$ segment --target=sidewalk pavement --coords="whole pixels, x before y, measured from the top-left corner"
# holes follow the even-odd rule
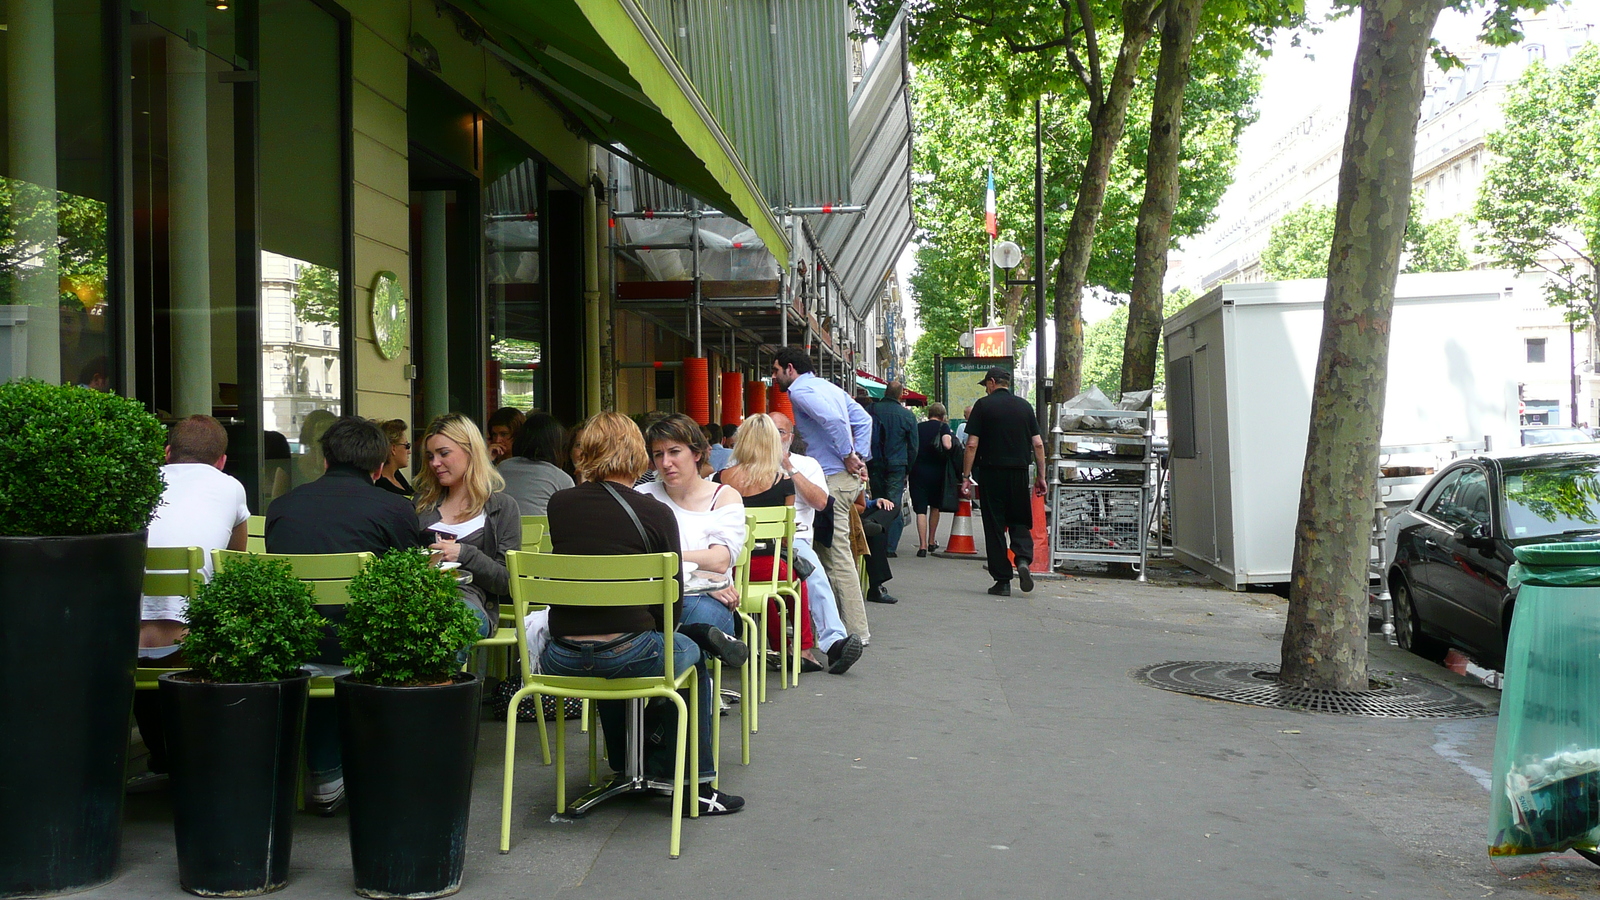
[[[1153,689],[1129,678],[1130,669],[1170,660],[1277,661],[1286,603],[1273,594],[1227,592],[1166,565],[1153,584],[1094,576],[1039,581],[1033,594],[993,599],[979,562],[905,555],[895,561],[894,606],[870,605],[874,642],[846,676],[806,675],[798,689],[771,691],[749,767],[737,765],[737,719],[723,719],[724,787],[749,799],[740,815],[684,822],[683,858],[668,860],[666,800],[617,802],[577,821],[553,821],[552,770],[539,766],[533,725],[520,734],[513,850],[497,853],[503,725],[483,725],[463,898],[627,897],[1100,898],[1218,900],[1363,897],[1446,898],[1579,896],[1600,889],[1600,869],[1575,856],[1490,862],[1484,849],[1495,720],[1390,720],[1329,716],[1232,704]],[[179,897],[168,800],[160,794],[129,797],[122,876],[83,898]],[[292,879],[282,898],[351,897],[346,816],[297,818]],[[1497,694],[1373,638],[1372,670],[1418,672],[1492,703]],[[572,792],[582,787],[584,740],[570,740]]]

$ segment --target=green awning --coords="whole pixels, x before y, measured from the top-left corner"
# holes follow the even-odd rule
[[[653,174],[680,187],[711,206],[750,224],[782,266],[787,266],[789,246],[786,233],[722,129],[635,0],[455,0],[484,32],[483,46],[530,79],[596,142],[617,150]]]
[[[886,386],[884,383],[864,377],[858,374],[855,378],[856,387],[860,390],[864,390],[869,396],[875,399],[880,399],[884,397]]]

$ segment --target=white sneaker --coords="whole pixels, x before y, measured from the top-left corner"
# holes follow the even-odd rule
[[[308,806],[313,812],[325,817],[333,815],[345,803],[345,788],[343,776],[340,776],[333,781],[311,786],[308,792]]]

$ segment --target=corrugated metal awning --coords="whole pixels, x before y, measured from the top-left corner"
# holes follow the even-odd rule
[[[852,197],[867,208],[861,214],[812,217],[810,223],[856,314],[864,315],[874,302],[885,278],[912,236],[914,224],[911,201],[911,125],[904,11],[899,13],[880,45],[879,52],[849,100]]]
[[[733,143],[767,199],[777,208],[849,205],[851,184],[849,146],[849,8],[845,0],[639,0]]]
[[[787,263],[788,239],[765,196],[733,143],[637,0],[449,0],[440,6],[456,13],[458,30],[470,40],[475,40],[534,86],[595,142],[610,147],[662,179],[752,226],[781,263]]]

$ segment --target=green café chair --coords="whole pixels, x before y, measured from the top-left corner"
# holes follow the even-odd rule
[[[148,547],[146,553],[146,568],[142,592],[149,596],[179,596],[191,599],[201,583],[204,558],[204,551],[198,547]],[[157,688],[159,675],[167,672],[182,671],[188,667],[165,667],[140,665],[135,671],[135,689],[140,690],[153,690]]]
[[[549,533],[548,516],[521,516],[523,540],[521,549],[525,551],[551,553],[552,549]]]
[[[775,601],[783,626],[779,631],[781,639],[786,639],[787,643],[777,648],[780,658],[780,689],[786,689],[792,683],[798,686],[801,664],[800,615],[800,583],[794,576],[795,509],[791,506],[748,509],[746,513],[747,531],[758,542],[767,542],[773,545],[775,555],[784,561],[790,574],[787,578],[780,576],[779,567],[774,564],[769,578],[757,579],[746,573],[746,585],[741,591],[742,608],[760,609],[762,618],[761,640],[764,660],[767,640],[766,621],[767,600]],[[760,687],[760,701],[766,702],[766,677],[763,670]],[[794,611],[796,621],[792,635],[787,626],[790,610]]]
[[[251,515],[247,521],[247,541],[246,548],[247,552],[266,553],[265,537],[266,523],[265,515]]]
[[[675,676],[672,641],[666,642],[661,676],[609,679],[534,673],[526,642],[519,642],[518,658],[523,685],[511,699],[507,712],[500,851],[510,851],[517,708],[524,697],[545,695],[596,700],[628,700],[662,697],[675,704],[678,710],[669,857],[679,857],[684,797],[689,796],[690,817],[698,817],[697,777],[685,778],[685,766],[697,774],[700,750],[696,720],[699,687],[693,667]],[[662,606],[665,632],[673,633],[673,606],[680,596],[678,555],[672,553],[613,556],[579,556],[511,551],[507,556],[516,619],[522,620],[532,604],[579,607]],[[556,718],[555,774],[557,814],[566,813],[565,718]],[[597,729],[590,729],[591,767],[597,752]],[[686,703],[681,691],[690,692]]]

